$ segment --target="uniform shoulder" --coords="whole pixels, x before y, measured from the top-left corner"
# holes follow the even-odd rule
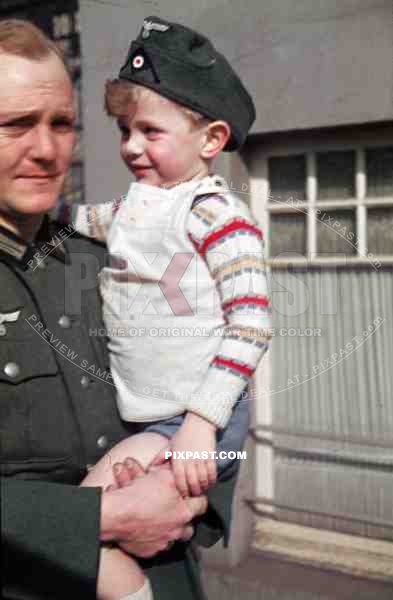
[[[105,243],[92,239],[78,233],[74,230],[71,231],[65,242],[68,252],[73,253],[83,253],[90,254],[96,256],[100,263],[104,264],[105,258],[107,254],[107,247]]]

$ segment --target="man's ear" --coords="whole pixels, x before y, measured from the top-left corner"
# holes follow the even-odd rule
[[[205,131],[205,141],[201,150],[200,157],[206,160],[213,159],[225,146],[231,135],[231,130],[229,125],[224,121],[215,121],[208,124]]]

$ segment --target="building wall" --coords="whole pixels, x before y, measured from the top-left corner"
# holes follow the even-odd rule
[[[269,0],[242,3],[232,0],[203,0],[197,3],[190,0],[180,3],[175,0],[148,1],[134,0],[131,8],[128,0],[105,1],[81,0],[80,5],[83,36],[84,116],[86,131],[86,178],[87,200],[100,202],[122,193],[128,182],[127,172],[118,159],[117,139],[113,124],[103,117],[102,100],[105,79],[116,74],[125,56],[129,42],[139,31],[143,18],[153,14],[188,24],[212,38],[242,76],[256,101],[258,117],[252,132],[260,133],[393,119],[393,6],[391,0]]]

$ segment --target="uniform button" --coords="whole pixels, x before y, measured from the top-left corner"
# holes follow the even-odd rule
[[[108,440],[106,436],[104,434],[97,439],[97,446],[102,449],[106,448],[108,444]]]
[[[0,324],[0,337],[5,336],[7,333],[7,329],[5,325],[4,324]]]
[[[90,381],[88,377],[86,376],[82,376],[81,381],[81,383],[80,381],[82,387],[85,388],[89,387]]]
[[[71,321],[70,317],[66,315],[63,315],[59,318],[58,323],[62,328],[70,328],[71,326]]]
[[[12,378],[16,378],[20,373],[20,368],[18,364],[13,362],[10,362],[6,364],[4,368],[4,372],[8,377]]]

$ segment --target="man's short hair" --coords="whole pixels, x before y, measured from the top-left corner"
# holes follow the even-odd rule
[[[30,22],[18,19],[0,20],[0,52],[16,55],[28,59],[40,61],[47,58],[54,54],[59,57],[68,72],[63,53],[60,48],[37,27]]]

